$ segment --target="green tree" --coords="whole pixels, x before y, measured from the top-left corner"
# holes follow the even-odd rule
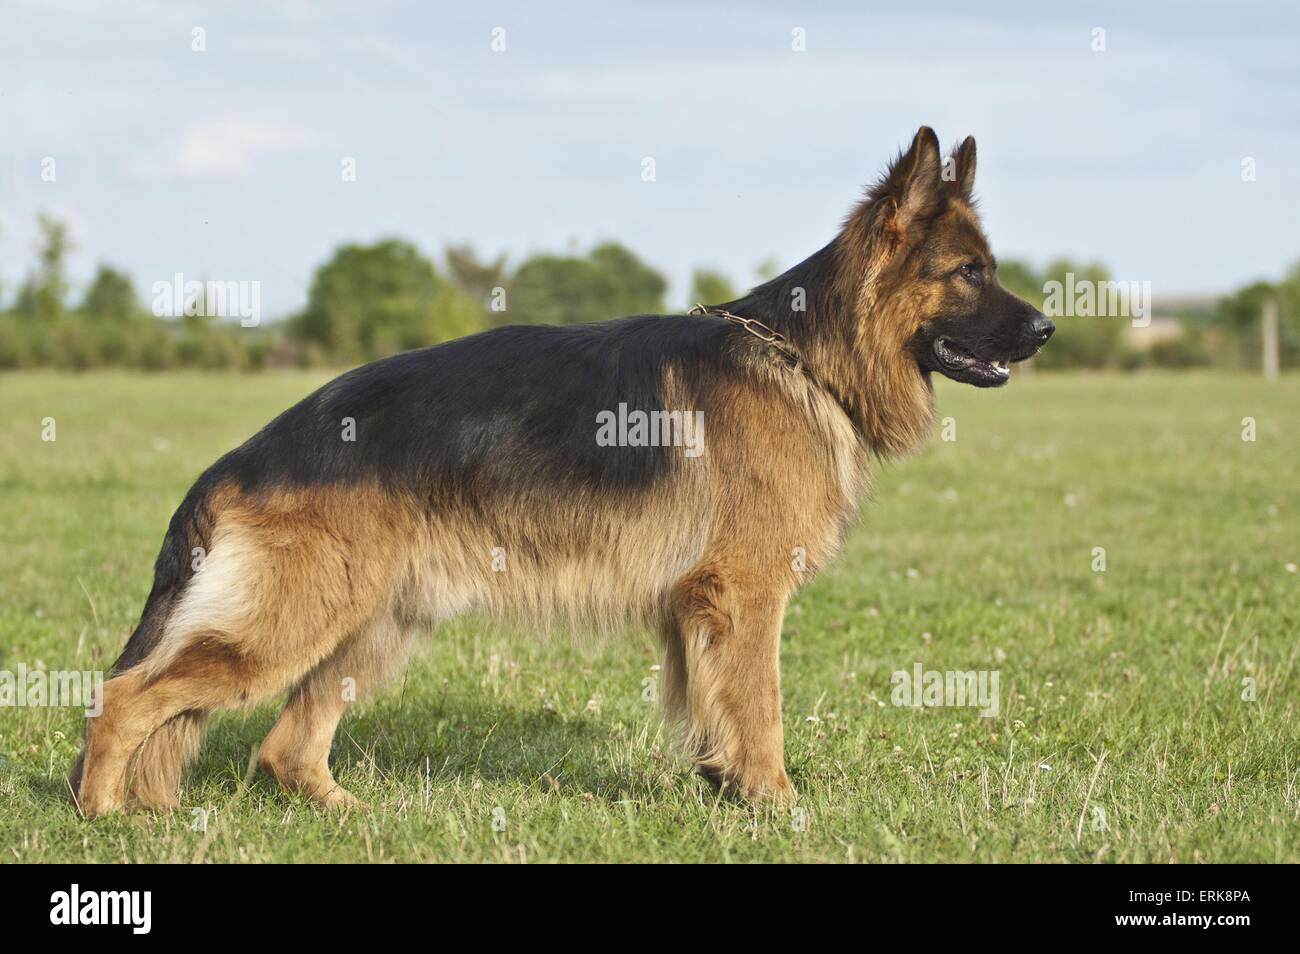
[[[1258,368],[1260,360],[1262,327],[1262,317],[1266,302],[1274,299],[1278,303],[1280,359],[1290,366],[1300,355],[1300,263],[1277,284],[1259,281],[1242,287],[1219,302],[1211,317],[1211,322],[1224,339],[1223,346],[1228,363],[1237,368]]]
[[[77,310],[78,331],[85,337],[95,361],[113,365],[125,363],[129,360],[133,338],[143,322],[141,308],[130,279],[124,274],[101,263]]]
[[[604,242],[584,257],[545,255],[533,256],[523,262],[513,276],[506,317],[511,322],[543,324],[570,324],[609,319],[631,314],[660,312],[664,310],[663,296],[667,288],[666,280],[622,245]]]
[[[1284,365],[1292,366],[1300,362],[1300,262],[1295,262],[1277,286],[1277,293],[1279,306],[1280,356]]]
[[[67,226],[51,216],[42,213],[38,215],[39,240],[37,265],[25,278],[19,287],[12,311],[14,325],[4,349],[8,355],[5,360],[19,360],[24,363],[65,367],[87,367],[95,362],[94,350],[90,349],[76,324],[68,319],[66,307],[69,285],[66,275],[66,259],[71,248]]]
[[[434,265],[407,242],[391,239],[369,245],[344,245],[315,273],[305,310],[291,322],[291,334],[332,360],[352,363],[447,340],[479,329],[482,325],[482,309],[473,299],[438,275]]]
[[[68,293],[68,282],[66,276],[66,259],[71,248],[67,225],[42,212],[38,217],[38,226],[41,236],[38,246],[38,264],[36,270],[28,276],[20,288],[14,310],[25,317],[54,321],[63,317]]]
[[[131,281],[127,275],[101,263],[85,293],[78,310],[85,317],[94,320],[125,322],[141,316],[141,307]]]
[[[664,310],[663,297],[667,288],[667,282],[661,274],[641,261],[635,254],[621,244],[610,242],[596,246],[590,253],[590,260],[612,279],[612,284],[617,290],[618,307],[623,314],[660,312]]]
[[[693,272],[690,296],[690,304],[716,305],[734,300],[738,297],[736,290],[727,277],[719,271],[699,267]]]
[[[1259,281],[1243,287],[1221,301],[1215,311],[1213,318],[1214,322],[1236,334],[1257,334],[1264,304],[1268,299],[1278,296],[1279,287],[1265,281]]]
[[[1004,288],[1030,302],[1041,309],[1043,294],[1043,280],[1028,263],[1015,259],[998,262],[997,278]]]

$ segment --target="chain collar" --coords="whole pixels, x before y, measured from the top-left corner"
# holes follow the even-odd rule
[[[716,316],[741,325],[747,332],[770,345],[790,362],[793,367],[798,368],[801,362],[798,355],[789,345],[785,336],[769,326],[755,319],[743,317],[717,307],[710,307],[696,302],[686,313],[690,316]]]

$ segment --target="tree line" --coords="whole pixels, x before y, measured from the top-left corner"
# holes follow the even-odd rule
[[[117,366],[156,370],[178,367],[255,370],[271,366],[351,365],[507,323],[569,324],[640,313],[680,312],[696,301],[715,304],[736,298],[741,290],[720,270],[701,268],[694,271],[688,301],[669,304],[667,279],[621,243],[601,242],[584,253],[530,255],[511,269],[505,255],[482,257],[467,245],[449,246],[437,262],[401,238],[341,246],[315,271],[304,308],[287,318],[247,327],[231,316],[216,315],[200,291],[173,314],[158,314],[157,301],[144,304],[126,273],[102,263],[78,297],[67,276],[71,248],[66,224],[42,214],[36,261],[12,295],[0,288],[0,368],[49,367],[76,369]],[[1283,366],[1300,365],[1300,263],[1277,283],[1259,282],[1236,291],[1207,312],[1187,315],[1179,330],[1146,347],[1136,347],[1124,332],[1130,321],[1120,317],[1071,317],[1058,320],[1057,337],[1035,362],[1042,368],[1132,368],[1144,365],[1249,367],[1257,358],[1261,302],[1272,296],[1279,304]],[[1053,281],[1105,283],[1111,278],[1103,266],[1059,259],[1037,269],[1019,260],[1000,263],[999,276],[1006,287],[1044,309],[1049,303],[1046,290]],[[777,273],[769,261],[755,269],[760,281]]]

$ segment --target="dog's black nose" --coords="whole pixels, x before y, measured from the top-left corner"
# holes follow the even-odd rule
[[[1030,328],[1031,332],[1040,344],[1045,343],[1052,335],[1055,329],[1055,326],[1052,320],[1040,314],[1031,323]]]

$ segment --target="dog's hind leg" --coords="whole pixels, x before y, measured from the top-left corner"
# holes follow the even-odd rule
[[[392,507],[359,507],[360,493],[336,502],[318,493],[314,496],[241,501],[227,507],[214,530],[210,552],[167,618],[166,629],[135,664],[103,685],[102,713],[88,720],[78,799],[85,814],[96,815],[124,808],[129,799],[129,770],[134,758],[144,784],[134,787],[140,801],[166,804],[190,747],[167,727],[193,728],[195,717],[213,710],[255,704],[292,688],[383,611],[393,591],[399,524]],[[178,744],[155,748],[156,737]]]
[[[387,615],[340,646],[338,650],[307,675],[292,692],[284,711],[262,744],[258,755],[259,764],[288,790],[304,794],[319,805],[330,807],[358,804],[357,800],[334,780],[327,761],[338,723],[350,704],[381,683],[404,661],[416,628]]]
[[[161,671],[151,677],[145,666],[133,669],[104,683],[101,714],[87,720],[86,746],[78,802],[86,816],[96,816],[122,809],[126,804],[131,761],[155,732],[162,731],[175,719],[265,699],[292,683],[314,660],[271,660],[242,652],[221,633],[192,639],[171,657]],[[180,776],[180,761],[165,773],[167,785]]]
[[[715,562],[700,566],[677,582],[672,593],[686,671],[686,746],[703,773],[748,800],[789,802],[795,796],[785,771],[779,668],[779,640],[786,595],[780,585],[748,577],[737,568]]]

